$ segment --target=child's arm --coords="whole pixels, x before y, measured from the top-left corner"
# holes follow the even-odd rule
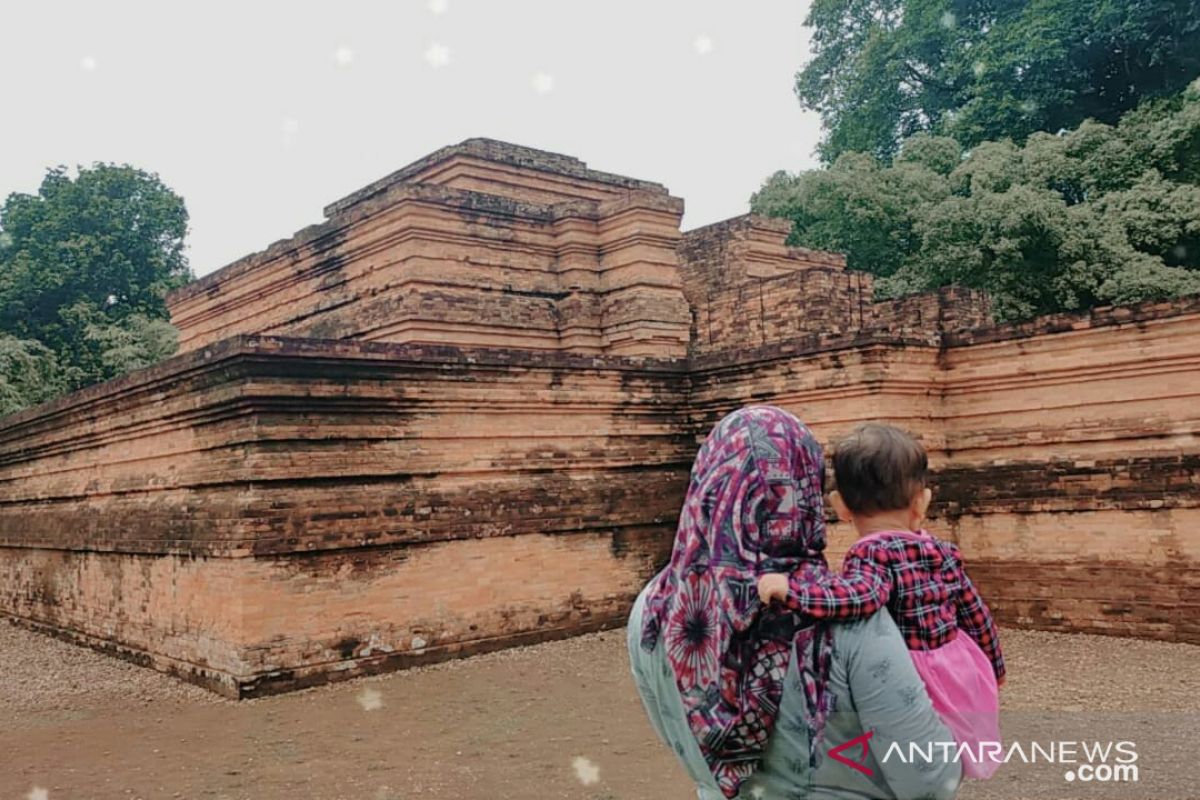
[[[956,598],[956,612],[958,626],[970,636],[980,647],[991,661],[998,684],[1003,684],[1006,673],[1006,669],[997,633],[990,610],[977,591],[973,583],[962,566],[960,558],[960,568],[962,572],[962,588]]]
[[[820,619],[839,620],[863,619],[870,616],[887,603],[891,590],[891,583],[888,571],[868,558],[857,556],[853,552],[847,556],[841,575],[809,565],[789,575],[763,575],[759,582],[760,597],[766,602],[777,598],[789,609]]]

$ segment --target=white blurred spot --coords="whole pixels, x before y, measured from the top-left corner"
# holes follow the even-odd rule
[[[705,55],[709,53],[713,50],[714,44],[712,38],[706,35],[698,35],[693,42],[693,48],[698,55]]]
[[[599,781],[599,768],[590,759],[580,756],[574,759],[572,763],[578,779],[585,786],[593,785]]]
[[[765,795],[764,789],[760,786],[754,786],[751,790],[750,795],[756,800],[761,800]]]
[[[35,786],[30,790],[26,796],[26,800],[48,800],[49,796],[49,792],[44,788]]]
[[[381,693],[377,690],[372,688],[364,688],[357,696],[357,701],[364,710],[369,712],[383,708],[383,702]]]
[[[411,644],[413,652],[414,651],[418,654],[422,653],[428,644],[426,640],[419,636],[414,636]]]
[[[91,72],[96,70],[98,66],[97,60],[94,57],[88,56],[80,60],[80,68],[85,71]]]
[[[448,0],[429,0],[428,7],[431,12],[438,15],[443,14],[448,10],[449,4]]]
[[[1023,114],[1027,115],[1032,115],[1037,112],[1038,108],[1037,104],[1031,100],[1027,100],[1020,103],[1020,108]]]
[[[981,61],[976,61],[973,66],[973,72],[976,78],[982,77],[986,70],[986,65]]]
[[[1186,246],[1182,244],[1177,244],[1172,250],[1172,254],[1176,260],[1182,261],[1187,258],[1188,250]]]
[[[956,15],[950,11],[945,11],[940,18],[940,22],[943,27],[947,29],[952,29],[956,27],[957,23]]]
[[[450,52],[448,47],[439,43],[431,43],[424,53],[424,57],[427,63],[432,67],[439,68],[448,64],[450,59]]]
[[[538,73],[533,76],[531,83],[535,91],[540,94],[545,94],[553,90],[554,86],[554,77],[545,73]]]
[[[115,305],[118,299],[115,295],[111,294],[106,297],[106,304],[109,306]]]
[[[283,143],[285,147],[291,147],[299,131],[299,121],[292,117],[285,117],[282,122],[281,128],[283,136]]]
[[[354,61],[355,53],[351,47],[344,45],[340,45],[334,52],[332,58],[333,62],[339,67],[348,67]]]

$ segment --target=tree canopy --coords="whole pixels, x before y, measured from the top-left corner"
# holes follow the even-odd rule
[[[72,175],[63,167],[49,170],[36,194],[12,193],[0,208],[0,412],[42,400],[54,394],[110,378],[174,353],[175,337],[164,302],[166,293],[191,278],[183,248],[188,218],[184,202],[156,176],[129,166],[98,164]]]
[[[814,0],[806,22],[812,30],[813,57],[796,76],[796,91],[803,105],[821,113],[827,131],[819,150],[826,164],[849,151],[867,152],[886,162],[898,152],[901,141],[921,131],[951,137],[968,147],[986,141],[1010,138],[1020,145],[1035,131],[1055,132],[1076,127],[1089,118],[1111,125],[1145,100],[1176,94],[1200,73],[1200,0]]]
[[[1125,303],[1200,291],[1200,84],[1199,80],[1174,98],[1145,103],[1113,125],[1089,120],[1062,134],[1034,133],[1021,146],[1008,139],[982,143],[968,151],[955,139],[919,133],[905,140],[891,163],[869,153],[843,152],[828,169],[774,174],[751,200],[753,211],[793,219],[793,243],[845,252],[851,267],[877,274],[880,294],[897,295],[954,283],[988,291],[1001,318],[1013,318],[1104,303]]]
[[[51,399],[67,390],[71,378],[58,362],[53,352],[35,340],[24,340],[5,334],[0,334],[0,415],[11,413],[24,407]]]

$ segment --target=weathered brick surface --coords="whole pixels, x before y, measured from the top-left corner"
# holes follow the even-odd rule
[[[989,304],[980,293],[956,287],[893,300],[874,301],[872,276],[845,270],[845,259],[841,255],[785,246],[788,222],[748,215],[685,233],[680,248],[685,293],[693,313],[691,356],[702,357],[723,353],[742,361],[746,350],[816,337],[828,339],[869,332],[884,334],[889,341],[912,340],[940,346],[945,332],[974,329],[990,323]]]
[[[877,302],[870,276],[847,271],[842,256],[786,246],[787,224],[748,215],[681,235],[681,202],[657,184],[592,171],[574,158],[472,139],[427,157],[326,208],[328,221],[187,286],[169,300],[185,352],[165,363],[0,420],[0,610],[18,621],[169,671],[233,696],[254,695],[619,624],[639,586],[665,560],[696,443],[722,414],[747,403],[769,402],[791,409],[826,440],[867,419],[886,419],[912,428],[929,447],[935,472],[934,528],[958,542],[998,617],[1012,624],[1200,641],[1200,298],[1055,316],[1002,327],[989,322],[987,298],[960,288]],[[830,524],[830,553],[835,559],[853,539],[846,525]]]
[[[438,343],[667,357],[685,354],[689,313],[682,291],[676,252],[683,204],[659,185],[591,171],[575,159],[485,140],[471,140],[434,154],[327,208],[328,220],[202,278],[167,298],[183,351],[198,348],[240,332],[375,341]]]
[[[823,438],[832,439],[863,420],[882,419],[906,426],[923,438],[935,468],[935,528],[960,543],[1001,619],[1017,624],[1199,641],[1200,537],[1196,526],[1200,495],[1200,298],[1046,317],[1011,325],[984,325],[986,300],[958,289],[873,304],[865,293],[857,306],[825,281],[812,292],[799,282],[764,305],[730,306],[722,322],[731,333],[706,342],[701,321],[692,347],[690,412],[698,430],[705,430],[731,409],[750,402],[772,402],[796,412]],[[756,308],[793,308],[827,317],[830,305],[843,309],[843,323],[808,327],[806,317],[797,313],[790,337],[756,321]],[[791,278],[752,279],[720,276],[725,285],[756,292]],[[853,540],[845,526],[832,527],[830,552],[839,555]],[[851,295],[860,290],[845,280],[840,287]]]
[[[113,641],[144,661],[236,695],[305,684],[337,674],[349,674],[618,623],[631,594],[664,556],[693,449],[684,406],[685,363],[547,353],[241,336],[179,357],[154,369],[0,421],[0,570],[5,612],[92,642]],[[83,422],[74,435],[53,420],[71,418]]]

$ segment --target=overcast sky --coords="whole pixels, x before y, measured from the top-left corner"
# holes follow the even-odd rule
[[[388,2],[44,2],[6,3],[0,22],[0,194],[35,191],[47,166],[112,160],[154,171],[185,199],[191,216],[190,261],[199,276],[322,219],[322,206],[446,144],[481,135],[577,156],[594,168],[661,182],[686,201],[685,229],[746,212],[749,196],[772,171],[810,168],[820,127],[816,115],[801,111],[792,90],[792,77],[807,55],[807,32],[801,25],[808,3],[783,0],[392,0]]]

